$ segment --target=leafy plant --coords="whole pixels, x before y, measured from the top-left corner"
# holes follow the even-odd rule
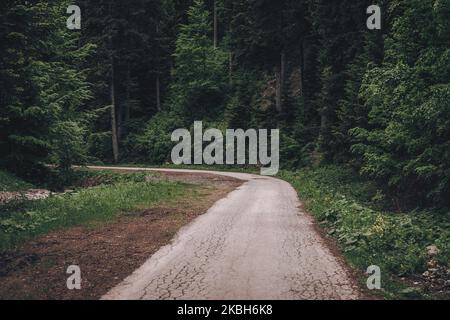
[[[438,212],[416,211],[406,213],[391,212],[379,210],[380,204],[373,201],[368,190],[373,189],[372,193],[377,194],[377,190],[372,188],[369,182],[363,183],[355,173],[351,174],[351,170],[333,166],[310,168],[294,172],[282,171],[280,176],[290,182],[297,190],[301,199],[305,202],[307,208],[317,219],[330,235],[337,239],[348,261],[363,273],[369,265],[377,265],[388,275],[401,276],[419,274],[426,270],[427,254],[426,247],[434,243],[440,249],[438,257],[440,263],[446,268],[450,266],[448,238],[448,231],[450,227],[450,212]]]

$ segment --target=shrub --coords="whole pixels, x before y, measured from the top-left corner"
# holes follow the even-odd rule
[[[369,196],[378,193],[370,186],[370,182],[363,183],[360,179],[351,175],[349,170],[331,166],[313,169],[309,168],[294,172],[281,171],[281,177],[291,182],[310,211],[332,236],[338,240],[349,262],[362,271],[372,264],[380,266],[383,271],[400,276],[423,272],[426,268],[426,247],[432,244],[436,244],[440,250],[438,260],[445,266],[450,266],[448,232],[450,228],[450,213],[420,211],[407,213],[388,212],[372,209],[379,207],[379,203],[372,203]]]
[[[163,112],[158,114],[150,120],[143,134],[137,138],[136,153],[142,155],[145,160],[153,164],[161,164],[170,160],[171,151],[174,144],[171,140],[171,135],[174,130],[183,127],[183,123],[178,116],[173,112]]]

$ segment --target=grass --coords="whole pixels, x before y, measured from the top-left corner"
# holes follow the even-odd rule
[[[109,170],[93,170],[82,168],[72,171],[72,176],[70,179],[70,183],[73,187],[77,187],[81,186],[86,183],[101,184],[113,184],[127,182],[146,182],[150,176],[155,177],[159,177],[160,173],[148,171],[144,172],[120,173]]]
[[[95,172],[93,176],[101,176],[108,182],[92,188],[80,189],[70,193],[55,195],[43,200],[31,201],[11,202],[0,206],[0,251],[8,250],[30,238],[63,228],[76,225],[88,224],[92,222],[109,220],[124,212],[150,206],[183,195],[187,189],[192,188],[190,185],[176,182],[159,181],[143,182],[144,175],[139,173],[133,174],[116,174],[104,172]]]
[[[447,269],[450,265],[450,216],[449,212],[425,211],[418,211],[406,213],[391,212],[382,209],[387,207],[386,200],[373,184],[362,180],[350,170],[333,166],[305,169],[294,172],[282,171],[279,176],[291,183],[298,192],[306,207],[330,235],[337,239],[347,261],[355,268],[363,272],[372,264],[381,267],[383,284],[383,294],[388,298],[402,298],[402,294],[410,293],[395,279],[422,274],[427,268],[427,252],[426,247],[433,244],[437,246],[440,251],[437,257],[440,265]],[[425,291],[417,295],[422,298],[431,297]]]
[[[6,192],[23,191],[34,187],[30,184],[21,180],[10,173],[0,170],[0,192]]]
[[[95,166],[99,165],[100,166],[117,167],[144,168],[148,167],[150,168],[173,169],[203,170],[210,171],[236,172],[249,173],[259,174],[260,170],[258,167],[250,165],[188,165],[180,164],[182,165],[168,164],[159,165],[147,164],[123,163],[121,164],[101,164],[103,165],[96,164],[92,164]]]

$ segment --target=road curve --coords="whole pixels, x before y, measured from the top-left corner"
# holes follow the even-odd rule
[[[243,185],[217,202],[204,214],[180,230],[170,244],[163,247],[121,283],[109,291],[102,299],[237,299],[241,300],[268,299],[360,299],[361,295],[357,286],[345,268],[326,246],[314,228],[312,218],[301,210],[296,191],[287,182],[274,178],[241,173],[188,170],[162,169],[122,168],[128,170],[172,171],[209,173],[233,177],[247,181]],[[110,169],[107,167],[92,167],[98,169]]]

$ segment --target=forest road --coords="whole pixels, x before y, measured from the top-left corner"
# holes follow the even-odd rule
[[[296,192],[289,183],[275,178],[241,173],[188,170],[139,168],[122,168],[126,170],[175,171],[195,174],[197,172],[228,176],[244,180],[244,184],[213,205],[208,211],[180,230],[170,244],[163,247],[121,283],[104,295],[101,299],[221,299],[225,300],[234,299],[244,300],[263,299],[358,299],[362,297],[357,285],[340,259],[331,252],[313,226],[314,221],[307,213],[303,212]],[[108,169],[108,167],[92,167],[98,169]]]

